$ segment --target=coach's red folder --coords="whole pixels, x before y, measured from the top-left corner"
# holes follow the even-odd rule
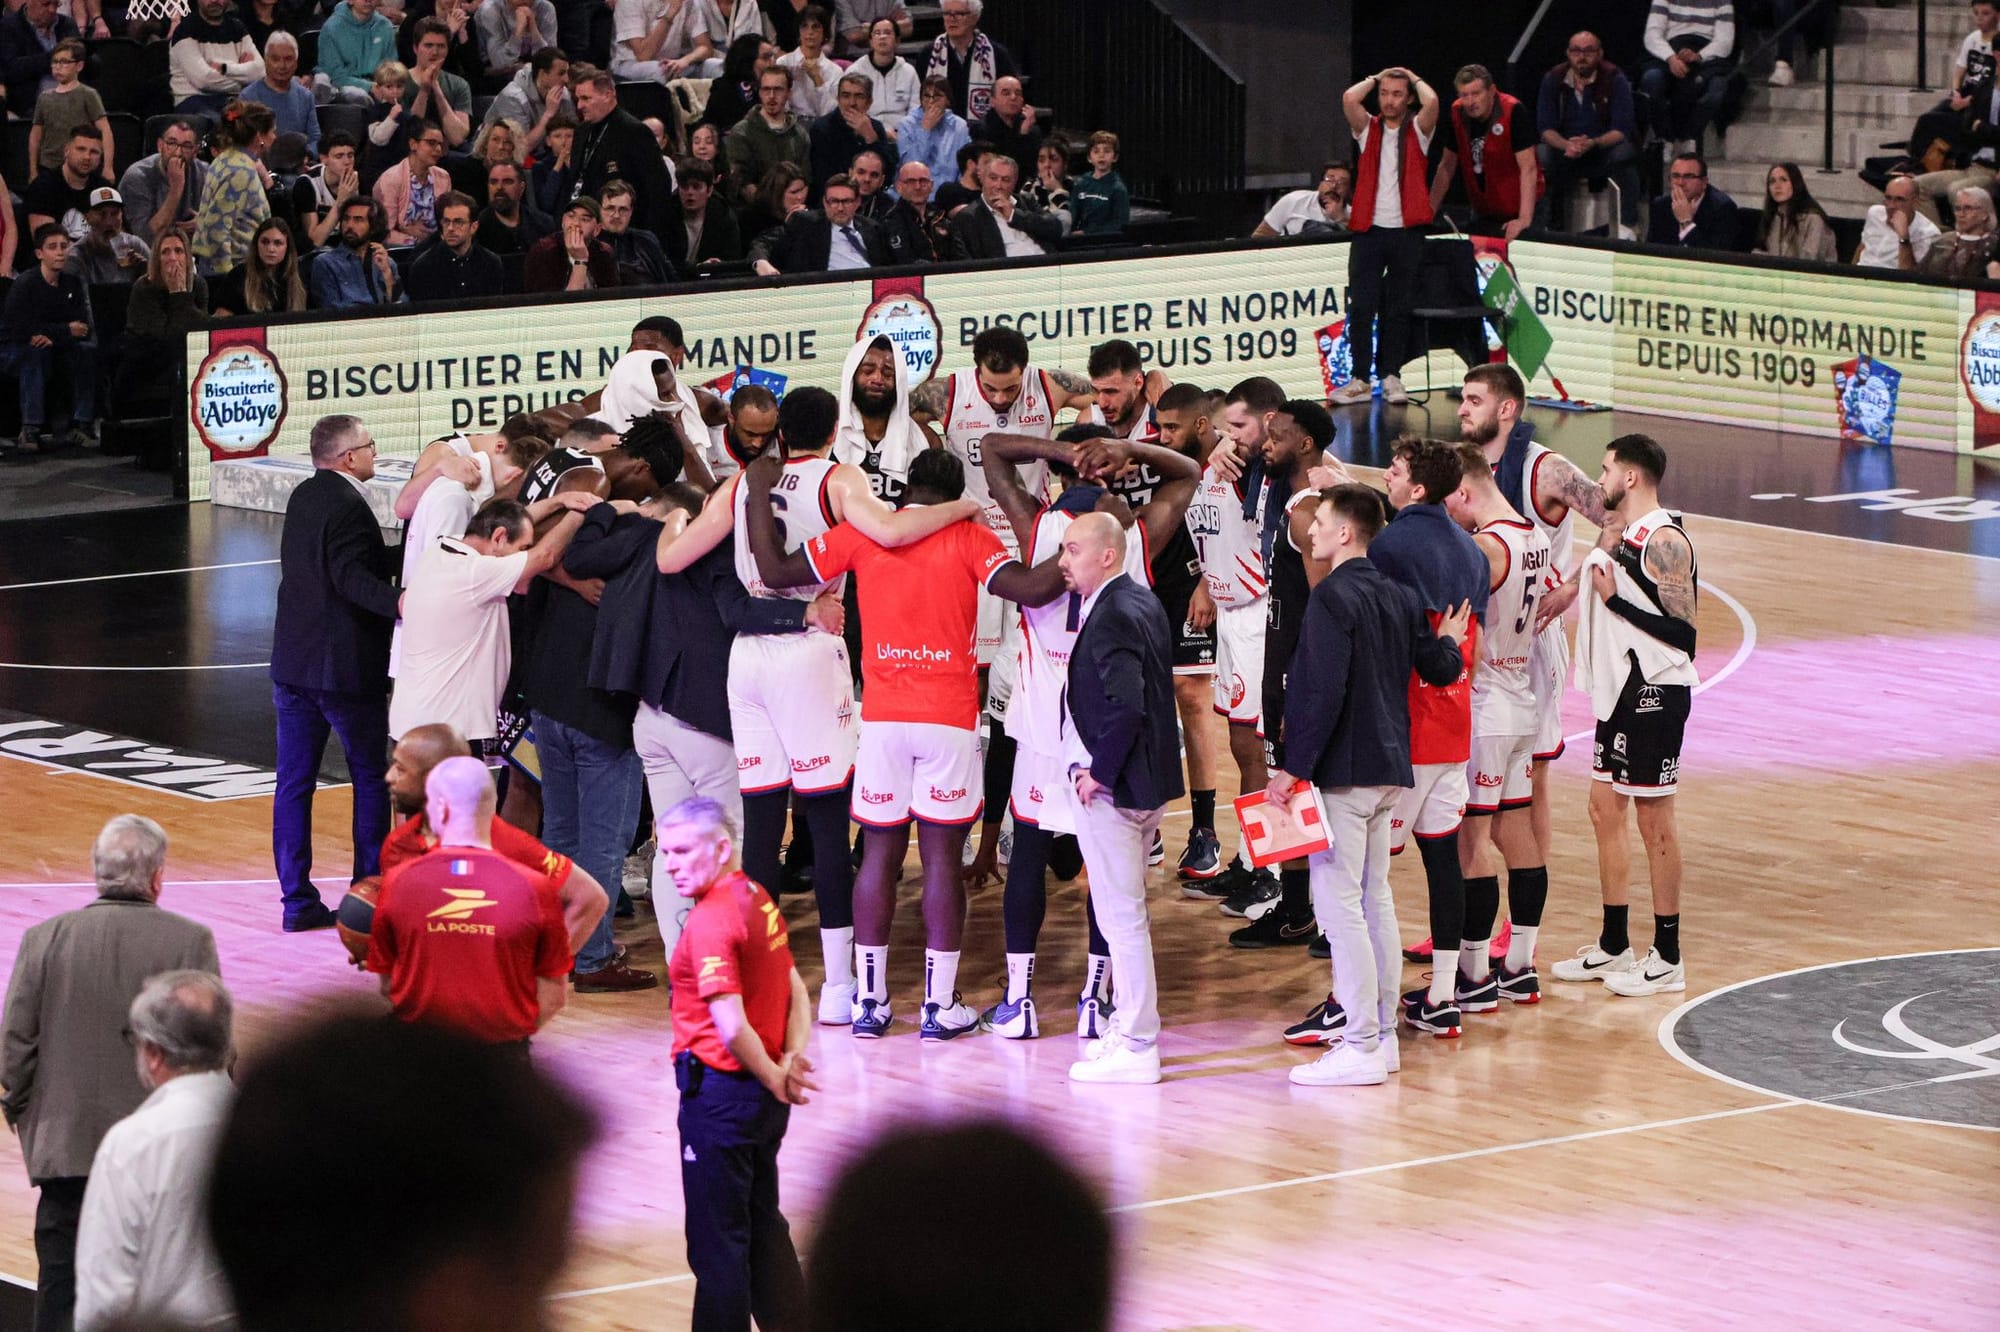
[[[1318,791],[1307,781],[1296,782],[1287,806],[1281,807],[1271,804],[1262,790],[1237,797],[1235,808],[1252,864],[1260,868],[1328,849],[1330,842],[1325,813]]]

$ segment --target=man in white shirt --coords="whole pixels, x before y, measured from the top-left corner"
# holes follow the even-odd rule
[[[950,221],[950,259],[997,259],[1005,257],[1032,257],[1047,254],[1060,239],[1063,227],[1049,216],[1017,205],[1015,193],[1019,170],[1013,159],[994,151],[978,165],[983,191],[978,203],[964,208]]]
[[[1872,206],[1867,210],[1861,241],[1853,262],[1858,266],[1913,271],[1941,234],[1937,224],[1917,211],[1918,183],[1915,177],[1903,174],[1891,177],[1885,188],[1884,203]]]
[[[684,76],[694,77],[700,65],[716,52],[707,40],[706,32],[694,26],[693,0],[616,0],[614,7],[614,40],[611,50],[611,71],[618,80],[667,82]]]
[[[228,1289],[210,1243],[204,1209],[206,1185],[215,1144],[233,1100],[233,1083],[225,1070],[232,1049],[232,1002],[219,977],[205,971],[164,972],[147,982],[129,1007],[127,1035],[135,1050],[138,1076],[151,1093],[138,1109],[108,1130],[97,1151],[86,1190],[77,1244],[75,1327],[83,1332],[107,1328],[164,1325],[192,1327],[226,1321],[232,1312]]]
[[[1309,223],[1321,223],[1337,229],[1346,229],[1353,178],[1352,168],[1340,163],[1327,163],[1319,169],[1316,187],[1288,192],[1273,205],[1252,233],[1252,238],[1263,239],[1301,234]]]
[[[514,500],[496,499],[474,514],[462,538],[441,537],[419,558],[417,583],[405,595],[400,671],[389,711],[389,733],[397,738],[413,727],[430,723],[450,724],[470,741],[495,738],[497,711],[512,662],[507,598],[556,565],[588,510],[599,501],[593,493],[574,491],[551,497],[546,504],[561,516],[547,534],[537,542],[532,510]]]

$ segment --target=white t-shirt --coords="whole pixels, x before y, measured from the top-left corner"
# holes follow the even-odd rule
[[[1400,173],[1402,160],[1401,133],[1406,129],[1414,129],[1414,119],[1406,120],[1404,126],[1394,129],[1383,126],[1383,141],[1377,184],[1377,193],[1371,226],[1378,228],[1399,228],[1405,225],[1400,194]],[[1419,132],[1417,142],[1421,151],[1427,154],[1434,136]],[[1360,152],[1367,152],[1367,131],[1354,135]],[[1373,129],[1379,121],[1371,120],[1369,128]]]
[[[1974,28],[1962,41],[1955,55],[1954,64],[1955,69],[1961,72],[1969,66],[1969,58],[1973,53],[1992,54],[1993,43]]]
[[[1280,235],[1299,235],[1308,223],[1329,221],[1320,205],[1317,189],[1309,188],[1289,192],[1282,196],[1263,217],[1263,224]]]
[[[638,59],[625,44],[645,37],[652,27],[668,10],[668,0],[616,0],[614,11],[614,43],[612,58],[614,67],[632,63]],[[670,25],[661,46],[654,56],[655,60],[675,59],[685,55],[691,46],[688,11],[684,9],[680,18]]]
[[[791,110],[802,118],[810,120],[834,111],[837,105],[836,97],[838,81],[846,72],[833,60],[830,46],[823,49],[819,62],[819,70],[823,83],[816,86],[805,71],[803,51],[795,49],[780,56],[776,63],[792,70],[792,86],[789,104]]]
[[[449,723],[470,741],[497,735],[496,714],[512,663],[507,598],[525,574],[529,552],[520,551],[504,556],[485,556],[455,537],[441,537],[420,557],[417,584],[407,592],[401,669],[389,708],[391,737],[399,737],[415,726],[438,722]]]
[[[1013,227],[996,212],[993,216],[1003,241],[1006,256],[1041,256],[1047,253],[1043,246],[1030,235]]]
[[[1897,269],[1900,241],[1888,224],[1885,204],[1876,204],[1867,209],[1857,266]],[[1913,259],[1920,263],[1941,234],[1939,227],[1919,212],[1912,217],[1909,229]]]

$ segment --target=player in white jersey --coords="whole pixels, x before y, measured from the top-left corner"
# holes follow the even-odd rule
[[[1602,980],[1615,994],[1639,996],[1682,991],[1686,985],[1679,934],[1682,867],[1674,811],[1683,736],[1697,674],[1694,666],[1697,571],[1694,550],[1677,514],[1660,507],[1657,490],[1667,459],[1659,443],[1641,434],[1615,438],[1607,449],[1600,483],[1609,511],[1597,548],[1585,563],[1591,586],[1579,623],[1577,685],[1590,694],[1597,719],[1589,813],[1596,836],[1605,922],[1598,940],[1552,968],[1560,981]],[[1636,800],[1637,822],[1646,853],[1655,917],[1654,946],[1635,962],[1628,937],[1630,850],[1625,808]]]
[[[744,804],[744,870],[761,885],[778,883],[780,844],[793,791],[816,846],[847,846],[849,792],[858,735],[845,643],[838,635],[810,632],[802,635],[737,635],[730,657],[729,706]],[[787,466],[771,497],[787,554],[839,523],[847,522],[884,547],[908,544],[980,511],[971,500],[895,512],[875,496],[863,471],[828,457],[838,421],[837,400],[823,389],[794,389],[780,404],[779,434]],[[732,536],[737,575],[753,595],[816,597],[825,587],[767,589],[758,574],[742,509],[746,492],[739,474],[718,488],[697,518],[671,515],[660,536],[657,562],[661,573],[677,573]],[[855,991],[852,962],[852,864],[847,854],[816,855],[813,874],[827,977],[820,999],[820,1021],[846,1025]]]
[[[1489,592],[1479,635],[1480,656],[1472,680],[1472,745],[1467,778],[1469,795],[1458,845],[1467,901],[1455,997],[1461,1012],[1493,1012],[1502,997],[1520,1005],[1540,1002],[1539,979],[1531,962],[1547,895],[1547,866],[1540,857],[1531,822],[1532,785],[1538,716],[1531,661],[1539,599],[1547,593],[1550,552],[1547,538],[1505,500],[1478,444],[1460,443],[1461,483],[1445,504],[1454,521],[1471,532],[1489,564]],[[1492,973],[1489,947],[1474,944],[1490,938],[1499,899],[1495,847],[1507,868],[1511,933],[1498,973]]]
[[[1039,607],[1022,607],[1017,682],[1005,725],[1018,746],[1010,802],[1016,828],[1003,899],[1008,981],[1004,999],[984,1014],[988,1028],[1016,1040],[1036,1037],[1040,1026],[1031,988],[1037,943],[1044,912],[1049,844],[1056,833],[1071,832],[1062,728],[1069,653],[1080,629],[1080,599],[1071,593]],[[1125,572],[1141,583],[1150,583],[1149,553],[1179,529],[1197,477],[1195,460],[1163,447],[1118,440],[1103,426],[1078,426],[1049,441],[1026,435],[988,435],[984,463],[991,492],[1035,564],[1060,552],[1063,535],[1077,516],[1100,509],[1137,528],[1141,539],[1127,543]],[[1092,917],[1086,982],[1078,1003],[1078,1035],[1098,1036],[1108,1012],[1108,949]],[[1162,477],[1153,499],[1136,513],[1099,481],[1133,463],[1152,467]],[[1043,462],[1063,477],[1067,487],[1052,506],[1025,487],[1018,470],[1024,462]]]

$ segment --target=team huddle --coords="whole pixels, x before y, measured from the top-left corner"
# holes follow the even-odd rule
[[[1598,715],[1592,801],[1606,908],[1601,936],[1552,972],[1631,996],[1683,989],[1671,805],[1693,672],[1694,559],[1685,531],[1656,498],[1665,454],[1643,435],[1613,441],[1598,480],[1531,438],[1521,378],[1504,364],[1475,367],[1463,384],[1459,444],[1410,437],[1398,442],[1383,494],[1357,485],[1332,454],[1332,415],[1259,376],[1216,394],[1145,371],[1131,343],[1100,344],[1082,377],[1032,364],[1028,342],[1005,326],[980,333],[968,367],[915,386],[889,338],[862,338],[846,356],[839,390],[742,387],[725,403],[679,379],[680,328],[659,318],[641,325],[602,392],[563,415],[553,449],[501,435],[432,444],[404,496],[412,509],[391,735],[442,724],[499,755],[526,729],[544,756],[560,751],[563,720],[505,715],[507,660],[468,691],[447,664],[468,633],[449,601],[495,603],[534,580],[601,594],[588,684],[638,696],[630,734],[656,811],[702,796],[724,810],[750,881],[776,889],[786,878],[785,833],[809,851],[823,973],[816,1020],[879,1039],[895,1022],[889,941],[913,823],[922,870],[925,953],[918,1028],[923,1040],[1040,1035],[1036,964],[1049,878],[1089,872],[1087,961],[1077,989],[1078,1081],[1158,1081],[1158,1028],[1144,872],[1164,859],[1163,806],[1187,790],[1193,823],[1176,873],[1185,892],[1244,922],[1228,938],[1239,949],[1306,947],[1333,960],[1333,985],[1283,1037],[1328,1052],[1294,1081],[1351,1084],[1394,1072],[1396,1026],[1452,1039],[1470,1014],[1540,1001],[1536,946],[1549,888],[1549,766],[1564,750],[1561,702],[1573,669],[1564,613],[1579,605],[1577,678]],[[1269,869],[1223,856],[1215,793],[1223,734],[1245,793],[1284,803],[1306,782],[1326,799],[1332,846]],[[959,982],[968,889],[1003,874],[1006,988],[981,1010]],[[1653,949],[1637,960],[1627,935],[1625,803],[1637,796],[1658,916]],[[1413,839],[1427,876],[1430,937],[1406,949],[1397,938],[1385,859]],[[607,635],[678,641],[639,683],[600,671]],[[429,547],[509,558],[484,580],[437,582]],[[608,627],[620,590],[643,582],[653,623]],[[576,977],[618,974],[606,928],[601,947],[577,943]],[[1604,534],[1580,569],[1572,532],[1578,511]],[[1429,984],[1401,993],[1402,958],[1431,965]],[[659,902],[660,928],[672,953],[685,915]],[[1141,772],[1149,745],[1167,750],[1169,772]]]

